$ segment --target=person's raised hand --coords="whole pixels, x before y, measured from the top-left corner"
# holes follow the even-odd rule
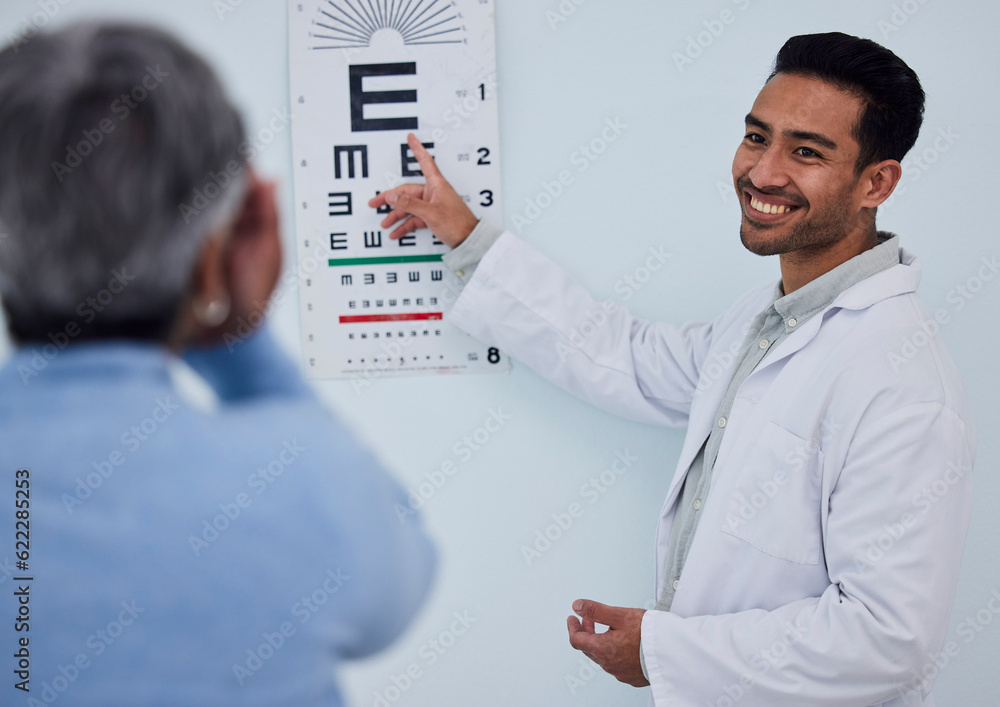
[[[429,228],[438,239],[453,249],[461,244],[476,227],[478,220],[462,199],[440,172],[433,158],[412,132],[408,137],[408,144],[418,162],[426,180],[426,184],[405,184],[380,194],[368,202],[370,207],[379,208],[387,204],[393,209],[381,224],[383,228],[396,227],[390,234],[390,239],[396,240],[422,228]]]
[[[583,621],[574,616],[567,617],[570,644],[574,648],[581,651],[608,673],[620,681],[636,687],[650,685],[643,674],[639,658],[641,630],[641,623],[645,610],[636,608],[612,607],[588,600],[577,600],[572,607]],[[595,623],[609,626],[608,631],[601,633],[595,632]]]
[[[234,317],[248,319],[253,315],[264,311],[276,287],[282,267],[282,254],[279,217],[277,207],[277,183],[263,180],[249,167],[247,189],[243,206],[233,226],[233,230],[228,246],[227,261],[228,279]]]

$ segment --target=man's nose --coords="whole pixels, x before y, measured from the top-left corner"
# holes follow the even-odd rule
[[[786,187],[789,182],[787,163],[783,156],[775,147],[771,146],[762,152],[759,158],[748,174],[753,185],[761,189],[769,187]]]

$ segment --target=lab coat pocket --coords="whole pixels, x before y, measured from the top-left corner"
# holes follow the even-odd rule
[[[726,510],[722,531],[745,541],[762,552],[784,560],[807,565],[819,564],[821,550],[821,478],[823,454],[817,440],[805,440],[769,421],[743,464]]]

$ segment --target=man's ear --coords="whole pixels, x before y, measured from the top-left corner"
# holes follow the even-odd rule
[[[861,185],[863,190],[861,207],[875,209],[889,198],[900,181],[902,174],[901,164],[895,160],[884,160],[865,169],[863,173]]]

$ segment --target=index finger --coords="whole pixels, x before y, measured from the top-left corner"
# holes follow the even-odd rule
[[[567,618],[567,625],[569,636],[570,645],[575,649],[585,651],[592,651],[598,647],[600,639],[598,634],[592,633],[582,626],[576,617],[571,616]]]
[[[407,139],[408,145],[416,158],[423,174],[425,178],[438,177],[442,176],[433,157],[424,147],[415,134],[409,133]]]

